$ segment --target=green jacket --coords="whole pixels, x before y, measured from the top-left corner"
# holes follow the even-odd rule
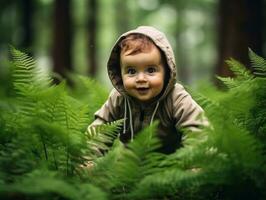
[[[168,41],[163,33],[152,27],[145,26],[141,26],[136,29],[125,33],[119,37],[112,50],[107,64],[108,74],[111,81],[114,87],[105,103],[95,114],[95,121],[90,126],[94,126],[108,122],[111,122],[120,119],[124,119],[124,125],[119,137],[122,142],[126,143],[130,140],[143,128],[151,124],[154,120],[158,120],[159,122],[157,133],[162,142],[162,147],[159,151],[166,153],[172,153],[181,145],[181,129],[186,128],[193,130],[197,130],[203,125],[207,125],[207,120],[202,117],[203,110],[191,97],[181,84],[176,83],[176,66],[173,51]],[[166,86],[158,99],[147,106],[144,107],[137,103],[134,99],[127,95],[123,87],[120,71],[120,48],[118,45],[121,40],[130,33],[139,33],[148,36],[163,53],[164,53],[170,73],[169,74],[169,80],[166,81]]]

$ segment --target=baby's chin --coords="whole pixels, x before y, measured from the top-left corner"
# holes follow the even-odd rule
[[[155,96],[151,97],[143,98],[145,97],[141,98],[133,97],[137,102],[143,105],[148,105],[152,103],[157,102],[160,96],[161,95],[156,95],[158,96],[153,97]]]

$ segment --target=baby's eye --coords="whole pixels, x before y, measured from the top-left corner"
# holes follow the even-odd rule
[[[130,69],[127,69],[127,73],[130,74],[135,74],[136,72],[136,70],[132,68],[128,68]]]
[[[148,73],[152,73],[156,72],[156,68],[154,67],[149,67],[147,70]]]

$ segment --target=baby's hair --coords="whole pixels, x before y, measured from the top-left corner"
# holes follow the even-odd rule
[[[155,46],[153,42],[150,38],[146,36],[141,34],[135,33],[136,34],[131,34],[129,35],[120,42],[119,45],[121,49],[121,53],[123,53],[123,54],[127,52],[127,55],[132,55],[143,52],[146,52],[150,50],[152,46]]]

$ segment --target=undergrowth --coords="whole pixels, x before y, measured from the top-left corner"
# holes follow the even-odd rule
[[[265,159],[266,143],[266,107],[266,86],[265,82],[266,74],[266,61],[250,50],[250,57],[252,64],[252,71],[248,71],[242,64],[232,59],[227,62],[235,74],[235,78],[218,77],[224,84],[226,91],[220,91],[210,86],[201,91],[193,92],[194,99],[203,107],[210,122],[210,126],[204,128],[202,132],[188,133],[183,136],[183,146],[174,153],[169,155],[160,154],[153,151],[161,145],[155,135],[157,123],[145,129],[126,147],[119,141],[117,137],[122,121],[118,121],[99,127],[93,135],[87,133],[86,129],[93,119],[93,113],[100,107],[107,97],[108,93],[103,87],[94,80],[81,76],[73,76],[77,87],[71,89],[63,82],[58,85],[53,84],[52,78],[37,67],[34,60],[22,52],[12,48],[11,52],[13,60],[10,68],[13,88],[0,101],[0,199],[187,199],[227,199],[265,199],[266,173]],[[113,146],[107,145],[113,142]]]

